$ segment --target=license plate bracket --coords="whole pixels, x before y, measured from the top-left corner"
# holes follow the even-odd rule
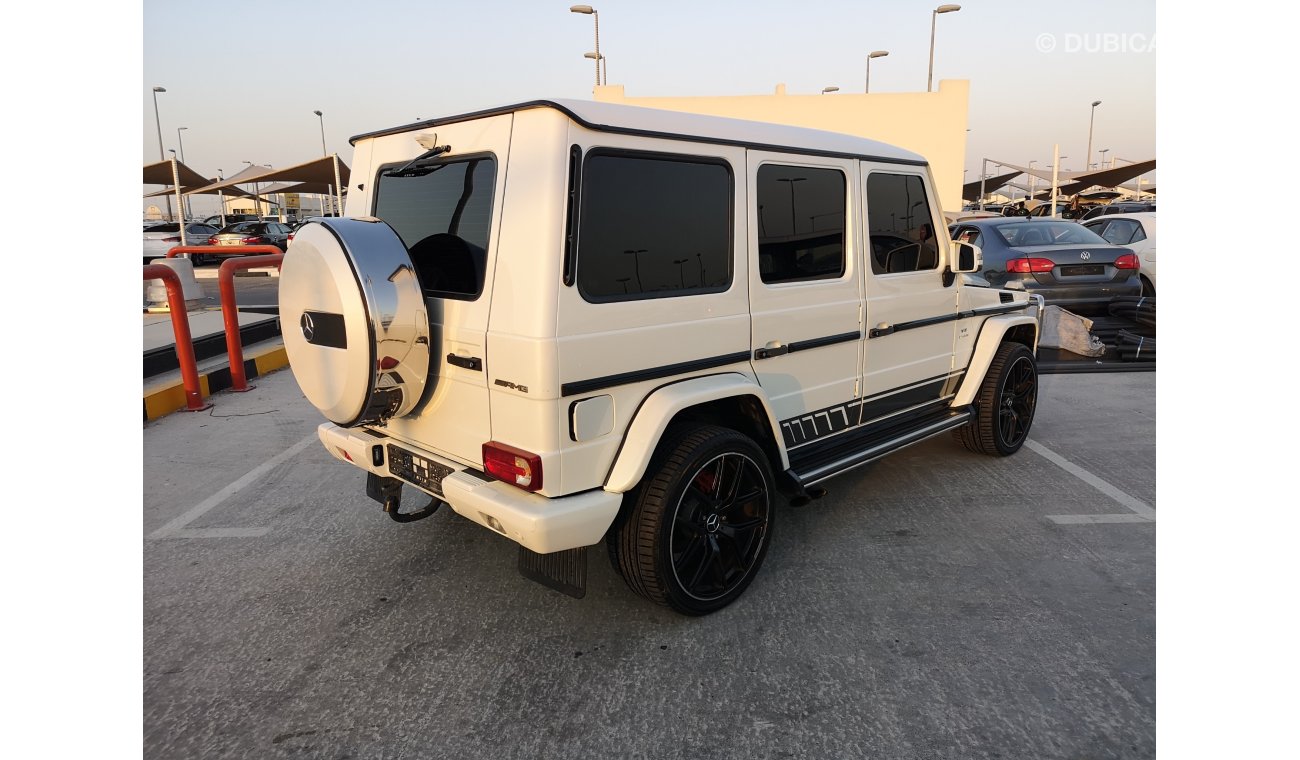
[[[1060,274],[1063,276],[1073,276],[1100,275],[1104,274],[1104,264],[1080,264],[1078,265],[1068,265],[1060,267]]]
[[[392,475],[427,491],[439,497],[443,496],[441,484],[444,478],[454,472],[454,468],[443,465],[425,456],[404,449],[390,443],[387,447],[388,453],[388,468]]]

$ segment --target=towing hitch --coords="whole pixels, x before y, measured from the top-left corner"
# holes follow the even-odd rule
[[[401,495],[403,483],[400,479],[380,476],[373,473],[367,473],[366,491],[368,496],[382,504],[384,512],[393,520],[400,523],[409,523],[428,517],[435,513],[444,502],[433,496],[428,505],[416,511],[408,513],[400,513]]]

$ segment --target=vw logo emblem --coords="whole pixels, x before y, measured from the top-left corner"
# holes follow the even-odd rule
[[[1091,254],[1087,251],[1080,252],[1080,257],[1082,260],[1086,260],[1090,259]]]
[[[305,339],[310,343],[314,336],[314,324],[310,313],[304,312],[300,320],[300,325],[302,333]]]
[[[710,533],[715,532],[720,528],[720,517],[715,513],[707,516],[705,520],[705,527]]]

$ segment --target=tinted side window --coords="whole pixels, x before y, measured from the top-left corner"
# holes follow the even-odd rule
[[[938,246],[933,229],[931,211],[922,180],[920,176],[873,173],[868,178],[868,233],[870,238],[872,269],[875,274],[895,273],[936,269],[938,265]]]
[[[407,247],[422,286],[428,293],[464,300],[477,298],[483,286],[494,189],[496,161],[489,156],[414,166],[396,174],[402,165],[387,167],[381,172],[377,183],[374,214],[392,226]]]
[[[760,275],[763,283],[770,283],[837,278],[845,273],[846,176],[838,170],[764,164],[757,173],[758,234]]]
[[[576,256],[576,280],[580,293],[591,303],[689,295],[726,291],[731,283],[733,179],[728,165],[695,157],[639,154],[615,154],[595,152],[583,162]]]

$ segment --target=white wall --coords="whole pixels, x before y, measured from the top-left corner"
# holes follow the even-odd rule
[[[840,93],[801,95],[787,95],[784,85],[778,85],[774,95],[748,96],[667,97],[627,97],[621,85],[600,86],[593,90],[597,101],[785,124],[845,133],[889,143],[921,154],[929,160],[944,210],[956,211],[961,209],[962,169],[965,159],[969,80],[941,80],[936,91],[928,93]]]

